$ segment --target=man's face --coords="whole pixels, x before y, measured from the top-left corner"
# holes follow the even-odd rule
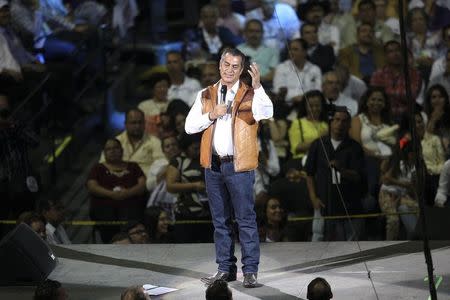
[[[213,84],[215,84],[220,78],[220,76],[219,71],[217,65],[213,64],[206,64],[202,70],[202,75],[201,80],[203,88]]]
[[[401,64],[402,63],[401,50],[399,45],[395,43],[391,44],[386,47],[385,55],[387,64],[390,65],[396,66]]]
[[[267,19],[271,19],[274,13],[275,9],[275,0],[260,0],[260,4],[262,9],[263,14],[266,20]]]
[[[332,120],[331,119],[331,124],[330,129],[332,138],[336,139],[337,140],[341,140],[345,138],[348,134],[348,132],[350,128],[350,119],[348,114],[344,112],[335,112],[335,113]]]
[[[217,3],[217,5],[219,12],[220,17],[224,18],[228,16],[232,12],[231,1],[229,0],[218,0]]]
[[[234,56],[228,53],[221,59],[219,69],[220,70],[221,82],[224,85],[228,85],[232,86],[238,81],[241,74],[243,70],[242,62],[242,58],[239,56]]]
[[[138,111],[130,111],[128,114],[127,121],[126,119],[125,125],[127,133],[130,136],[138,139],[142,138],[144,133],[145,127],[145,122],[143,113],[142,113]]]
[[[306,12],[305,18],[308,22],[314,24],[318,25],[321,23],[324,16],[324,10],[322,6],[320,5],[316,5],[312,7],[311,7],[307,13]]]
[[[217,21],[218,17],[215,11],[211,9],[204,9],[203,11],[202,9],[201,15],[200,17],[204,27],[207,30],[213,30],[216,26]]]
[[[164,80],[157,81],[153,87],[153,97],[158,100],[161,101],[167,100],[167,95],[169,87],[169,85],[168,81],[164,79]]]
[[[137,225],[128,231],[128,234],[130,238],[131,243],[134,244],[145,244],[149,242],[149,236],[147,231],[144,225],[140,224]]]
[[[64,206],[60,203],[53,203],[49,209],[43,213],[44,216],[47,221],[56,227],[57,226],[63,222],[65,217],[65,210]]]
[[[317,27],[312,25],[304,25],[303,29],[302,30],[302,38],[307,42],[308,46],[313,46],[317,44],[318,42],[318,40]]]
[[[374,8],[373,8],[371,4],[363,4],[365,5],[361,5],[359,9],[359,20],[364,23],[366,23],[375,24],[376,18],[376,12]]]
[[[0,26],[5,27],[3,26],[7,26],[10,22],[10,10],[8,5],[6,5],[1,8],[0,9]]]
[[[261,43],[263,34],[263,30],[258,22],[250,22],[245,29],[244,33],[247,43],[251,45],[253,47],[258,47]]]
[[[358,42],[363,45],[370,45],[373,43],[374,33],[373,29],[371,26],[367,25],[361,25],[358,30]]]
[[[289,47],[291,56],[294,63],[304,62],[306,59],[307,54],[306,49],[304,49],[302,44],[301,43],[297,41],[294,41],[290,43]]]
[[[324,96],[328,99],[336,100],[338,98],[340,90],[340,83],[339,79],[336,74],[328,74],[324,79],[322,86],[323,90]]]
[[[184,71],[184,63],[182,59],[180,54],[176,53],[171,53],[167,55],[167,69],[170,74],[179,73]]]

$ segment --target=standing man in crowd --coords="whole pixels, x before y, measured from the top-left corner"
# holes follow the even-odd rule
[[[263,119],[271,118],[273,114],[273,105],[260,83],[260,71],[256,63],[251,64],[247,71],[252,79],[252,87],[248,86],[239,79],[244,70],[245,55],[237,49],[227,48],[222,52],[219,68],[221,78],[219,82],[206,88],[199,92],[186,120],[185,129],[187,133],[192,134],[203,131],[200,154],[200,161],[205,170],[205,179],[213,223],[215,228],[214,237],[218,270],[213,276],[202,278],[203,282],[209,285],[218,280],[232,281],[236,280],[237,269],[236,265],[237,259],[234,254],[234,238],[232,226],[233,211],[238,226],[240,243],[242,248],[242,259],[244,279],[243,283],[244,287],[249,288],[258,287],[257,276],[260,255],[258,234],[254,204],[253,187],[255,179],[254,171],[258,164],[258,149],[257,138],[258,122]]]

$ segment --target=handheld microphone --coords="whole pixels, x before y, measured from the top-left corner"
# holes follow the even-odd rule
[[[221,90],[222,97],[221,102],[221,104],[225,104],[226,95],[227,91],[227,87],[226,85],[222,85]]]

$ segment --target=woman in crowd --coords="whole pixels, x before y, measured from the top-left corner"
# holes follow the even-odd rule
[[[159,207],[148,207],[145,212],[144,218],[147,228],[149,228],[150,238],[151,243],[173,243],[174,240],[169,230],[170,221],[168,215],[166,211]]]
[[[90,172],[87,182],[87,188],[91,196],[90,211],[91,219],[95,221],[139,220],[143,217],[144,197],[146,192],[145,183],[145,176],[138,164],[131,162],[127,162],[123,161],[123,150],[120,141],[114,138],[111,138],[106,141],[103,151],[104,151],[105,162],[94,165]],[[104,243],[109,242],[117,230],[112,226],[99,226],[98,229]]]
[[[449,154],[450,148],[450,107],[449,96],[445,88],[441,84],[437,84],[428,88],[427,94],[426,94],[424,106],[424,110],[428,118],[427,126],[426,127],[426,131],[430,133],[438,136],[441,140],[444,147],[444,151]]]
[[[286,233],[285,232],[287,221],[287,215],[281,205],[281,201],[277,198],[266,195],[260,195],[258,201],[259,205],[257,207],[258,225],[258,229],[260,237],[260,242],[274,242],[287,241]]]
[[[152,92],[152,98],[139,103],[138,108],[142,110],[145,114],[146,126],[146,132],[153,135],[158,136],[158,125],[160,122],[160,114],[166,111],[168,104],[168,99],[167,97],[170,84],[170,80],[169,76],[165,73],[155,73],[150,79],[151,88]]]
[[[312,142],[318,138],[328,133],[327,115],[325,98],[321,92],[317,90],[307,92],[304,96],[304,100],[299,103],[299,119],[293,121],[288,131],[291,148],[291,153],[294,159],[302,159],[305,157]]]
[[[379,186],[380,166],[381,161],[389,157],[392,153],[391,147],[395,144],[396,140],[395,134],[397,126],[391,127],[392,121],[390,115],[390,105],[389,100],[386,95],[383,88],[377,87],[370,87],[363,95],[360,100],[358,115],[352,118],[352,122],[350,132],[350,137],[359,142],[365,151],[367,175],[369,192],[373,199],[377,199]]]
[[[389,160],[384,160],[381,165],[381,185],[379,197],[379,204],[382,212],[386,214],[386,240],[396,240],[399,236],[399,217],[398,212],[413,214],[404,214],[400,215],[402,222],[404,225],[409,238],[413,236],[417,219],[417,215],[413,213],[418,210],[418,205],[417,201],[414,197],[415,193],[413,183],[413,176],[415,176],[415,168],[414,164],[415,156],[414,150],[410,141],[404,136],[400,141],[393,154]]]

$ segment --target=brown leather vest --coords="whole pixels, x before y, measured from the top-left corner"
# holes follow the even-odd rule
[[[234,153],[234,167],[236,172],[249,171],[257,168],[258,164],[258,148],[257,137],[258,123],[253,117],[252,108],[252,104],[254,93],[254,89],[241,82],[234,100],[232,110],[232,133]],[[203,132],[201,141],[200,158],[201,165],[205,168],[211,168],[211,163],[213,135],[216,123],[215,122]],[[210,86],[202,92],[201,98],[202,104],[202,114],[212,112],[217,102],[217,96],[219,83]]]

